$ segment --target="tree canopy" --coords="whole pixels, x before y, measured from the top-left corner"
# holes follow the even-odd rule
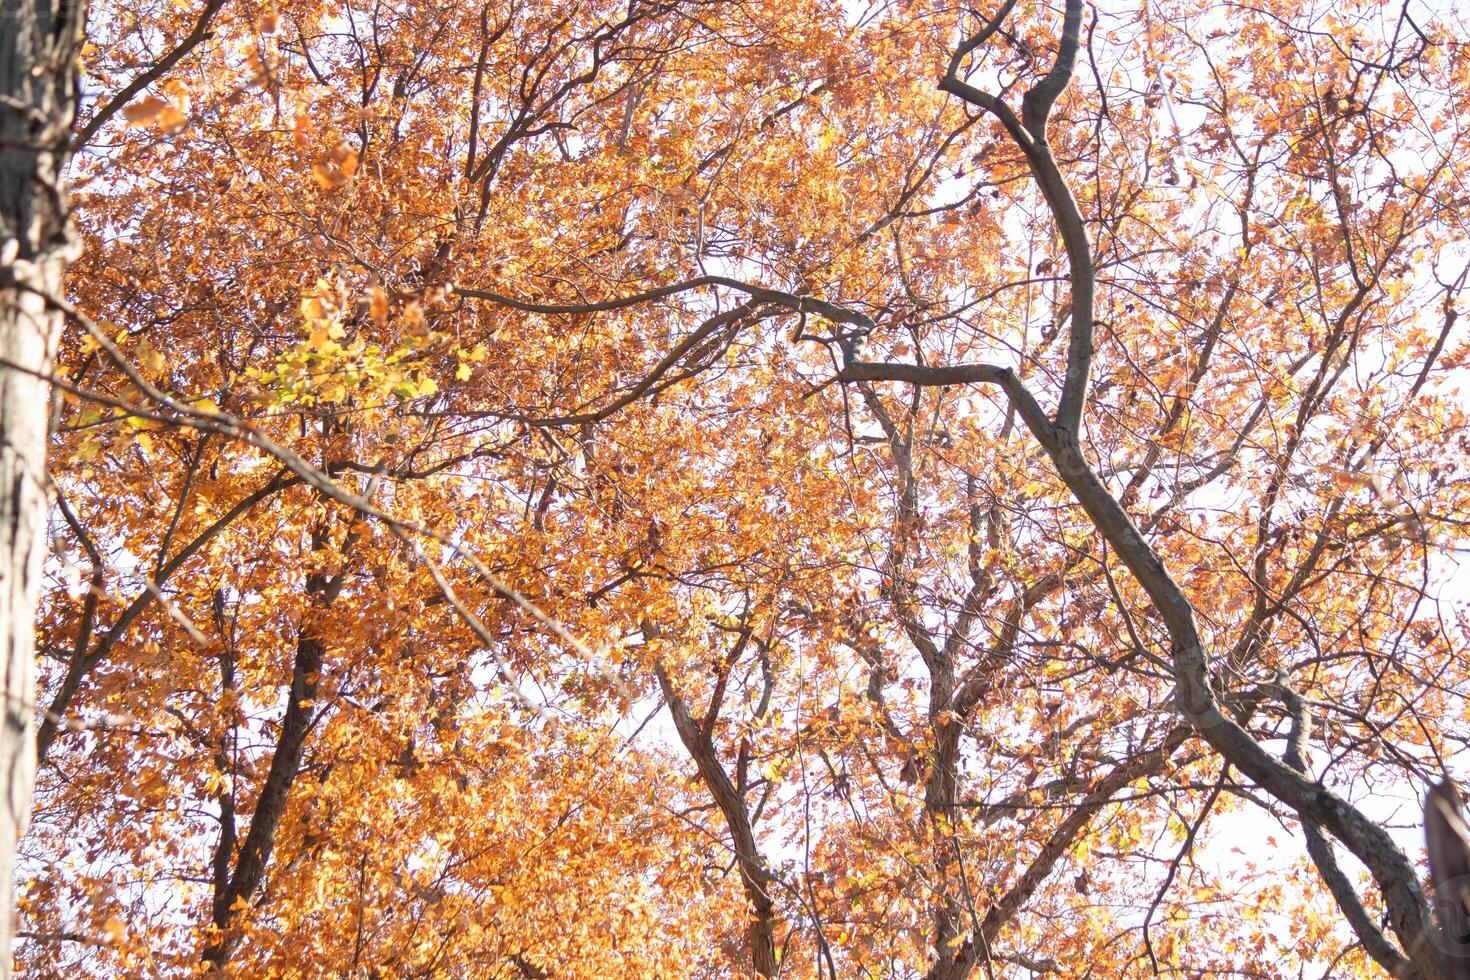
[[[1465,381],[1470,48],[1454,5],[1346,0],[935,3],[786,0],[280,0],[92,2],[68,175],[81,248],[53,305],[68,318],[53,379],[51,548],[37,627],[41,717],[34,821],[21,846],[19,971],[36,976],[686,977],[1449,976],[1431,921],[1415,801],[1429,781],[1464,771],[1470,728],[1470,611],[1454,598],[1470,507]]]

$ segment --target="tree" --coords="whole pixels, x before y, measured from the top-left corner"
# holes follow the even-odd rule
[[[0,11],[0,673],[0,798],[0,948],[8,949],[13,933],[12,885],[16,838],[28,824],[34,776],[34,618],[41,591],[48,489],[46,470],[48,383],[62,327],[61,313],[46,298],[60,294],[64,267],[76,250],[69,224],[63,174],[69,154],[70,130],[75,110],[75,57],[82,36],[77,4],[56,2],[22,2]],[[9,976],[9,959],[0,958],[0,976]]]
[[[23,965],[40,974],[234,974],[763,976],[1213,973],[1451,976],[1416,861],[1392,831],[1384,802],[1454,769],[1465,737],[1466,623],[1445,592],[1467,517],[1461,292],[1468,55],[1447,20],[1407,7],[1276,2],[1261,10],[1168,2],[1125,13],[1005,2],[995,8],[710,1],[329,5],[301,0],[269,8],[98,10],[83,67],[99,107],[85,112],[72,169],[83,250],[68,278],[54,436],[56,546],[39,622],[43,701],[36,825],[24,842]],[[1266,819],[1296,848],[1222,858],[1222,836]]]

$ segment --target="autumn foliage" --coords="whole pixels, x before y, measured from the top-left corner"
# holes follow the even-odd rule
[[[1365,0],[1130,4],[623,0],[103,3],[92,4],[70,191],[84,248],[67,277],[70,319],[54,384],[52,546],[39,632],[41,756],[33,826],[23,841],[18,970],[29,976],[508,977],[1435,975],[1414,807],[1427,779],[1465,770],[1470,622],[1453,597],[1470,508],[1464,329],[1470,70],[1462,12]]]

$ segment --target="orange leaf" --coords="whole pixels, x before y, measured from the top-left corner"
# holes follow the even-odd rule
[[[358,160],[356,151],[344,142],[339,142],[335,147],[327,152],[312,168],[313,175],[319,187],[323,189],[333,189],[347,183],[356,172]]]
[[[370,303],[370,313],[374,323],[380,326],[386,324],[389,314],[389,305],[386,293],[379,287],[372,287]]]
[[[124,108],[123,114],[129,126],[138,126],[145,125],[157,118],[164,110],[170,107],[168,101],[156,96],[149,96]]]

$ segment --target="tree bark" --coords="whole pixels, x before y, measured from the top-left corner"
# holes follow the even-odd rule
[[[776,941],[777,913],[769,888],[770,878],[756,843],[754,829],[742,794],[731,781],[719,759],[709,731],[696,720],[661,664],[654,670],[680,739],[695,762],[701,779],[723,816],[730,832],[738,871],[749,904],[750,916],[746,931],[753,971],[760,977],[776,977],[781,970]]]
[[[239,941],[238,932],[230,932],[237,902],[250,900],[263,883],[294,783],[300,773],[308,737],[317,719],[317,692],[327,648],[312,619],[337,599],[349,573],[344,569],[333,578],[318,570],[307,575],[306,592],[311,599],[306,618],[299,627],[287,701],[272,758],[232,873],[227,872],[236,837],[233,800],[221,814],[221,835],[214,861],[215,874],[212,919],[219,931],[218,938],[207,945],[201,958],[212,974],[222,975]],[[327,545],[329,536],[325,523],[313,532],[312,551],[319,554]],[[343,549],[349,551],[356,536],[350,531]],[[225,676],[226,683],[233,683],[233,665]]]
[[[77,57],[85,15],[84,0],[9,0],[0,7],[0,690],[5,704],[0,723],[0,953],[0,978],[11,974],[10,946],[14,933],[13,881],[16,841],[28,822],[34,777],[34,618],[39,595],[48,502],[46,456],[50,373],[62,326],[62,313],[47,301],[61,292],[63,271],[76,252],[63,180],[76,109]]]

